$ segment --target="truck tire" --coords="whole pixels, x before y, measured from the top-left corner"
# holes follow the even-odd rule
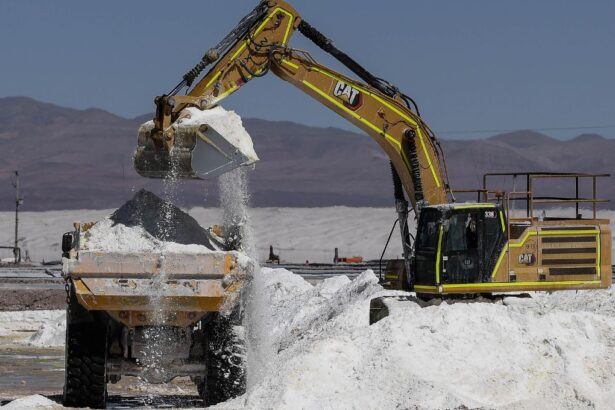
[[[204,381],[197,385],[199,394],[207,406],[214,405],[244,394],[246,389],[246,376],[245,363],[246,353],[244,331],[243,326],[236,326],[232,319],[217,315],[208,325],[205,333],[207,374]]]
[[[92,318],[89,312],[79,305],[74,294],[71,294],[70,302],[67,311],[67,320],[65,358],[65,382],[63,396],[63,404],[68,407],[78,407],[105,408],[107,396],[107,374],[106,370],[107,348],[107,325],[103,322],[99,322]]]

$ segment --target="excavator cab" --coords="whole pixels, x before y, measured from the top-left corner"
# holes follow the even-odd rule
[[[437,287],[444,284],[450,285],[489,282],[499,256],[506,242],[505,217],[502,208],[493,204],[454,204],[448,205],[426,207],[422,210],[417,233],[413,263],[415,286],[418,292],[424,287]]]

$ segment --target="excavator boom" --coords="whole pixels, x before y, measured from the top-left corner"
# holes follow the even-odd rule
[[[420,117],[412,101],[395,87],[375,77],[353,60],[335,47],[331,41],[302,19],[292,7],[283,1],[263,1],[239,23],[225,39],[208,51],[196,67],[185,75],[182,81],[171,93],[156,98],[156,117],[140,129],[138,147],[135,156],[135,167],[140,174],[147,177],[164,177],[171,173],[182,178],[205,178],[218,175],[236,167],[253,163],[254,158],[232,144],[222,131],[207,123],[183,127],[180,120],[188,107],[196,107],[202,110],[210,109],[253,79],[263,76],[270,72],[294,85],[363,130],[374,139],[390,158],[393,169],[397,195],[401,200],[404,188],[412,206],[417,211],[422,205],[447,203],[449,193],[444,163],[436,137]],[[291,37],[297,30],[343,63],[364,81],[358,81],[318,63],[306,52],[293,49],[288,46]],[[214,64],[184,97],[176,94],[182,88],[191,85],[208,64]]]

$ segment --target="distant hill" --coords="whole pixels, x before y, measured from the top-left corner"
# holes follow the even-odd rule
[[[141,187],[160,192],[162,188],[160,181],[143,179],[132,170],[132,154],[136,141],[137,128],[149,115],[126,119],[99,109],[75,110],[23,97],[0,98],[0,210],[10,210],[14,206],[11,171],[20,169],[25,210],[114,208],[119,206]],[[253,206],[389,206],[393,203],[388,160],[373,140],[365,135],[335,128],[310,127],[290,122],[275,122],[256,119],[244,119],[244,124],[252,136],[261,161],[250,174]],[[593,134],[585,134],[568,141],[561,141],[530,130],[505,134],[478,140],[444,140],[443,144],[453,187],[480,187],[483,172],[519,170],[605,172],[615,173],[615,141]],[[182,183],[176,194],[183,205],[217,206],[217,190],[215,182],[189,181]],[[603,183],[599,190],[606,196],[615,201],[615,185]]]

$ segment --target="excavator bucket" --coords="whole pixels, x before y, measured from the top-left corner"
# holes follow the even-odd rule
[[[221,124],[191,120],[184,122],[180,121],[173,125],[174,145],[171,150],[158,146],[151,137],[154,126],[151,121],[142,125],[139,130],[138,143],[134,158],[134,168],[142,176],[150,178],[163,178],[167,177],[191,179],[206,179],[218,176],[241,166],[251,165],[259,160],[253,149],[251,139],[242,127],[238,137],[237,127],[228,127]]]

